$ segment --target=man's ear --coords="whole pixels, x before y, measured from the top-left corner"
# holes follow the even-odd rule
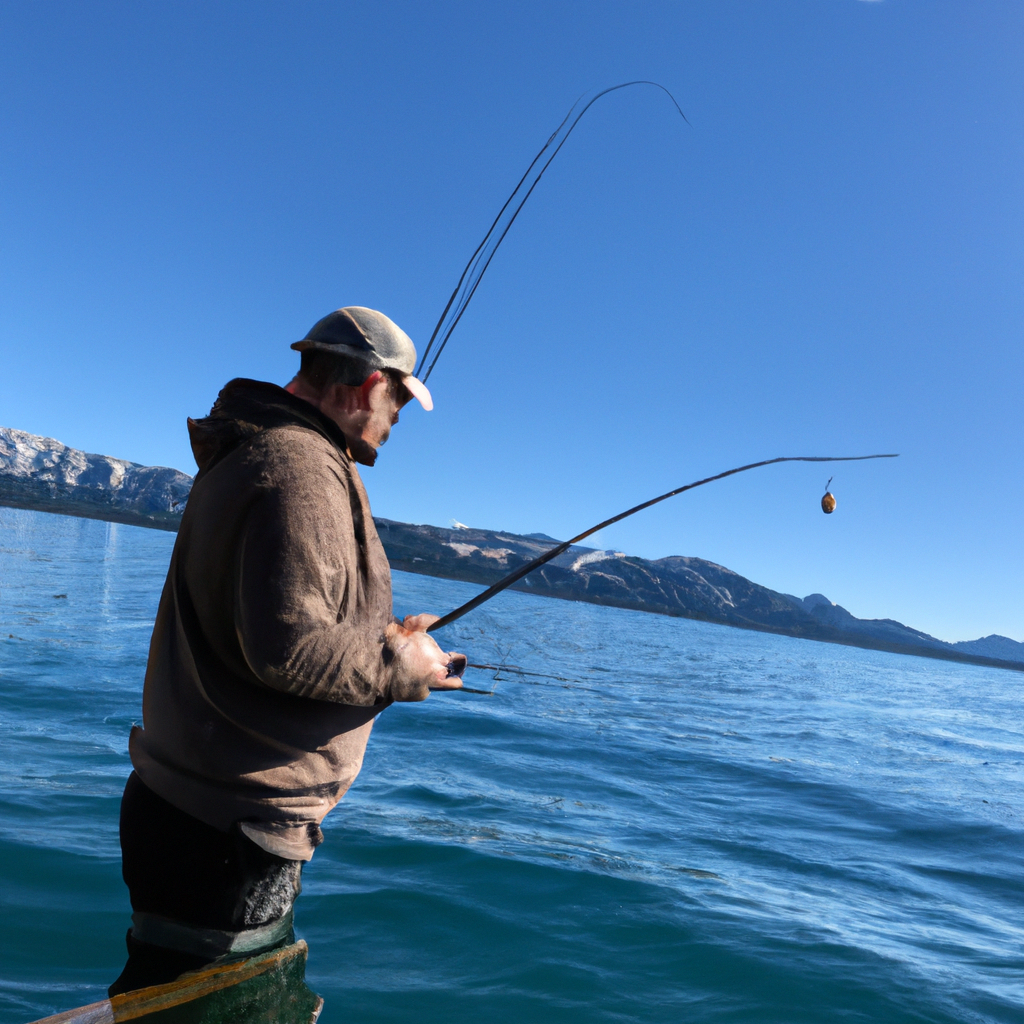
[[[361,409],[369,409],[369,395],[373,388],[384,377],[380,370],[374,372],[359,386],[360,402]]]

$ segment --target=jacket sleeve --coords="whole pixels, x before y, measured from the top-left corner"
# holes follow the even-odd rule
[[[385,644],[384,630],[391,618],[390,606],[378,615],[365,599],[367,580],[367,551],[357,543],[354,519],[362,513],[340,466],[320,460],[315,473],[299,465],[262,491],[249,512],[236,558],[235,626],[242,651],[251,671],[264,685],[298,696],[360,706],[372,706],[390,702],[390,653]],[[390,605],[390,587],[385,594]]]

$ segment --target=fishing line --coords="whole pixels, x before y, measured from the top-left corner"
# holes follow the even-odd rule
[[[467,663],[466,667],[481,670],[494,671],[496,681],[500,673],[506,673],[528,677],[535,677],[569,683],[583,684],[582,680],[572,679],[551,674],[525,670],[517,666],[497,665],[485,663]]]
[[[824,462],[859,461],[898,457],[897,453],[848,457],[780,457],[738,467],[685,485],[635,506],[592,527],[569,540],[561,543],[509,574],[474,598],[442,617],[427,628],[427,632],[432,632],[455,621],[492,598],[533,571],[564,552],[570,547],[602,529],[667,499],[700,486],[740,473],[765,466],[788,462]]]
[[[468,693],[491,696],[496,694],[494,684],[500,681],[510,681],[499,677],[503,673],[517,676],[551,680],[568,684],[586,685],[583,681],[550,674],[524,670],[517,667],[501,666],[484,663],[467,663],[466,667],[475,669],[495,672],[491,689],[487,690],[463,686],[455,690],[446,690],[440,692],[459,693]]]
[[[527,201],[546,171],[581,119],[596,101],[609,93],[636,85],[650,85],[664,92],[669,98],[684,121],[689,123],[676,99],[664,86],[652,81],[639,80],[614,85],[594,95],[572,119],[582,97],[575,102],[563,120],[536,155],[500,210],[481,242],[468,261],[434,329],[421,358],[415,375],[425,382],[429,377],[447,343],[473,297],[496,252]],[[531,173],[560,136],[560,141],[532,179]],[[499,232],[505,214],[520,195],[519,201]]]

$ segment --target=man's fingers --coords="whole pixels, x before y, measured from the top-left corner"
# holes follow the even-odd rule
[[[407,617],[403,625],[393,622],[386,629],[387,644],[395,659],[394,668],[395,677],[391,687],[393,699],[401,701],[424,700],[430,690],[449,690],[462,688],[461,674],[465,671],[467,659],[463,654],[442,651],[432,636],[419,629],[409,627],[418,619],[432,622],[437,618],[429,615]]]
[[[467,657],[451,651],[448,655],[449,660],[445,666],[445,674],[443,678],[439,677],[430,687],[430,691],[441,690],[450,690],[463,688],[462,675],[467,665]]]
[[[403,621],[403,627],[408,630],[416,632],[425,631],[435,622],[439,620],[439,616],[428,613],[423,613],[415,615],[407,615]]]
[[[430,691],[438,691],[459,689],[463,687],[463,680],[457,676],[447,676],[436,681],[429,686]]]

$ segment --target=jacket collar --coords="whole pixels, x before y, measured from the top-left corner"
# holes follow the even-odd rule
[[[316,431],[328,439],[346,458],[353,459],[352,443],[336,423],[310,403],[293,395],[278,385],[237,377],[222,388],[208,416],[197,420],[188,419],[188,427],[193,453],[201,473],[207,471],[238,446],[263,430],[286,425],[299,425]]]

